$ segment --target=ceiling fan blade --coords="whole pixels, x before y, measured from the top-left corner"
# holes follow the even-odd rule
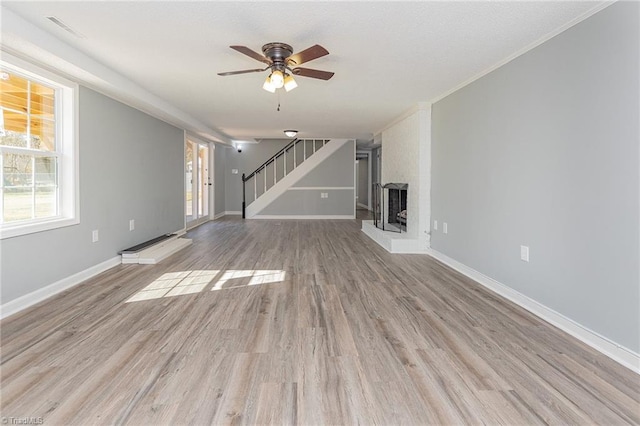
[[[229,72],[218,73],[219,76],[224,76],[242,74],[249,73],[260,72],[264,71],[269,68],[266,68],[262,69],[254,69],[237,71]]]
[[[272,64],[270,60],[264,56],[256,52],[245,46],[240,46],[234,45],[229,47],[252,58],[268,65]]]
[[[290,56],[287,60],[290,66],[297,66],[310,61],[329,54],[329,53],[325,48],[317,44],[300,52],[294,54]]]
[[[325,80],[328,80],[332,78],[334,74],[333,72],[330,72],[312,69],[298,67],[292,70],[294,75],[308,77]]]

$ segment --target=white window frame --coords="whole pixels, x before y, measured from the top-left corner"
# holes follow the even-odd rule
[[[0,224],[0,239],[4,239],[78,224],[80,220],[79,209],[79,196],[78,125],[79,110],[78,106],[79,94],[78,84],[58,75],[12,55],[1,51],[0,63],[4,69],[35,82],[40,83],[55,89],[55,113],[56,153],[43,152],[41,156],[58,157],[57,170],[58,188],[57,215],[52,217],[26,220]],[[5,152],[33,154],[33,150],[0,146],[0,156]],[[3,190],[0,190],[0,203],[4,195]]]

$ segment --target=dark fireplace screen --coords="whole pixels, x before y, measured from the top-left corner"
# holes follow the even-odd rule
[[[392,183],[382,184],[376,183],[374,186],[374,223],[377,228],[387,231],[400,233],[407,231],[407,200],[408,184],[404,183]]]

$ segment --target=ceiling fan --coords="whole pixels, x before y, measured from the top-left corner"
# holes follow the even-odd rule
[[[245,46],[229,46],[233,49],[267,65],[266,68],[258,69],[252,69],[237,71],[218,73],[218,75],[223,76],[259,72],[270,70],[270,74],[266,79],[262,88],[272,93],[277,89],[284,87],[287,92],[298,86],[292,75],[314,78],[324,80],[329,80],[335,73],[307,68],[299,67],[299,65],[329,54],[325,48],[317,44],[297,53],[293,54],[293,49],[290,45],[279,42],[273,42],[264,45],[262,48],[263,55],[256,52]]]

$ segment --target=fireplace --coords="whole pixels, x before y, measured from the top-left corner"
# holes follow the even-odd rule
[[[406,232],[407,228],[407,204],[408,184],[404,183],[388,183],[383,185],[377,184],[374,193],[375,197],[374,202],[374,223],[377,228],[387,231],[394,232]]]
[[[401,223],[406,225],[407,192],[407,188],[388,188],[388,223]],[[403,185],[401,184],[390,184],[393,185]]]

